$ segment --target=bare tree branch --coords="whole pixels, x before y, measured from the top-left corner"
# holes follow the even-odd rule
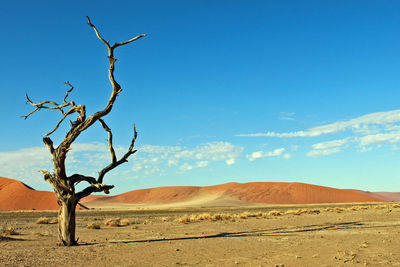
[[[76,105],[74,101],[66,102],[67,97],[68,99],[69,93],[75,88],[67,81],[64,83],[70,87],[70,88],[66,93],[63,100],[64,103],[60,105],[53,101],[43,101],[39,103],[35,103],[31,101],[26,93],[27,103],[31,104],[32,106],[37,107],[33,111],[23,117],[26,119],[37,111],[41,109],[56,109],[61,112],[63,116],[54,129],[48,133],[42,136],[48,136],[56,131],[67,116],[72,114],[76,112],[79,114],[75,123],[71,123],[71,128],[75,127],[77,123],[83,122],[86,118],[86,110],[84,105]],[[69,107],[70,106],[69,110],[66,113],[62,108]]]
[[[112,133],[110,129],[104,121],[105,120],[99,119],[99,121],[104,129],[107,131],[108,135],[108,143],[111,156],[111,162],[114,163],[116,162],[116,158],[115,151],[113,147],[112,139]]]
[[[111,47],[114,48],[125,45],[132,42],[137,40],[143,37],[147,36],[147,34],[143,34],[139,35],[127,41],[120,43],[116,43]]]
[[[64,103],[67,103],[66,100],[68,98],[69,94],[74,88],[69,82],[70,81],[66,81],[65,84],[71,87],[70,88],[69,91],[68,89],[64,98]]]
[[[137,150],[133,150],[136,139],[138,134],[135,127],[134,125],[134,136],[132,139],[130,146],[128,150],[119,161],[118,159],[118,161],[112,157],[112,161],[109,165],[104,168],[99,172],[99,176],[97,180],[100,183],[102,183],[104,177],[107,172],[124,163],[128,161],[127,159],[133,154],[137,152]],[[109,135],[109,140],[111,139],[112,141],[112,135],[111,130],[109,131],[107,131]],[[111,142],[111,146],[112,148],[112,144]]]
[[[44,143],[49,150],[52,155],[53,155],[55,150],[53,146],[53,141],[48,137],[44,137],[43,140]]]
[[[106,185],[98,182],[94,177],[81,175],[79,174],[74,174],[68,178],[71,183],[74,184],[84,181],[88,182],[91,186],[88,187],[81,191],[76,194],[77,199],[79,200],[84,197],[89,195],[94,192],[100,192],[104,191],[107,194],[109,194],[109,190],[115,187],[113,186],[115,185]]]
[[[53,101],[44,101],[39,103],[35,103],[31,101],[28,95],[29,94],[26,94],[27,102],[25,103],[30,103],[31,105],[35,107],[35,109],[31,112],[28,114],[24,116],[20,116],[22,117],[25,119],[26,119],[37,111],[41,109],[55,109],[59,110],[63,115],[64,113],[64,112],[62,108],[75,104],[72,101],[64,104],[60,105]],[[55,105],[53,106],[46,106],[44,105],[48,104]]]
[[[71,123],[71,128],[72,128],[78,123],[82,122],[85,118],[86,115],[85,106],[81,105],[74,105],[66,112],[53,130],[43,136],[48,136],[56,131],[61,124],[67,116],[77,112],[79,113],[79,115],[77,119],[74,123]]]
[[[97,36],[102,42],[106,44],[109,49],[110,47],[109,42],[104,40],[99,33],[97,29],[91,22],[89,16],[86,16],[88,21],[88,25],[92,27],[94,30]]]

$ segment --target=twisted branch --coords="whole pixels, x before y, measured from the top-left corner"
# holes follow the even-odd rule
[[[105,123],[103,120],[99,120],[103,127],[106,131],[108,134],[108,143],[111,156],[111,163],[104,168],[99,172],[99,175],[97,181],[100,183],[102,183],[104,177],[107,172],[128,161],[127,159],[133,154],[137,152],[137,150],[133,150],[136,139],[138,134],[134,125],[133,129],[134,131],[134,135],[131,142],[130,146],[127,152],[123,155],[121,159],[117,161],[112,143],[112,133],[110,129]]]
[[[22,117],[26,119],[37,111],[41,109],[55,109],[61,112],[63,116],[54,129],[48,133],[42,136],[48,136],[56,131],[60,125],[68,115],[70,115],[76,112],[79,113],[78,117],[77,122],[81,122],[85,119],[86,115],[85,105],[76,105],[74,101],[67,102],[66,99],[68,98],[69,94],[74,88],[67,80],[65,84],[71,88],[67,90],[63,100],[63,104],[59,104],[54,101],[43,101],[39,103],[34,103],[29,97],[26,93],[27,102],[25,103],[29,103],[36,108],[28,114]],[[66,112],[62,109],[70,106],[69,110]],[[75,124],[71,124],[71,127],[75,126]]]

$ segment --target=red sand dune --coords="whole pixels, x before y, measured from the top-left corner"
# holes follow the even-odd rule
[[[47,191],[41,191],[35,190],[26,185],[20,181],[6,178],[0,177],[0,210],[54,210],[58,210],[59,206],[58,206],[56,198],[55,193]],[[77,206],[78,209],[84,209],[80,206]]]
[[[95,195],[85,198],[82,202],[90,204],[97,203],[116,203],[139,204],[157,204],[180,203],[190,201],[201,200],[198,204],[206,203],[209,205],[222,205],[242,205],[254,203],[275,204],[299,204],[322,203],[357,202],[378,202],[390,200],[387,194],[369,192],[357,190],[346,190],[301,183],[265,182],[254,182],[252,183],[230,183],[219,185],[203,187],[187,186],[164,187],[136,190],[114,196]],[[33,189],[19,181],[0,177],[0,210],[57,210],[58,206],[55,193],[46,191],[38,191]],[[393,196],[398,197],[399,193],[392,193]],[[86,208],[78,206],[79,209]]]
[[[136,190],[114,196],[97,196],[83,200],[84,203],[94,202],[111,203],[159,204],[174,203],[193,200],[210,195],[222,197],[227,197],[238,200],[243,203],[288,204],[332,203],[349,202],[381,202],[385,200],[358,192],[348,190],[338,189],[308,184],[300,183],[266,182],[255,182],[253,183],[229,183],[220,185],[204,187],[191,187],[187,186],[167,187],[163,187],[148,189]]]
[[[300,204],[323,203],[356,202],[380,202],[383,200],[378,198],[369,196],[348,190],[339,189],[303,183],[265,182],[256,182],[243,184],[237,183],[231,183],[215,186],[207,187],[208,190],[222,191],[226,194],[247,202],[258,203],[283,204]]]
[[[58,206],[55,194],[51,192],[45,191],[38,191],[31,188],[19,181],[6,178],[0,177],[0,210],[57,210]]]
[[[368,196],[369,196],[381,199],[387,201],[400,201],[400,192],[375,192],[356,190],[350,190],[352,191],[364,194]]]

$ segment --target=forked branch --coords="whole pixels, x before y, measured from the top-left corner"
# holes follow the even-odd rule
[[[112,140],[112,133],[110,129],[105,123],[103,120],[99,120],[103,127],[105,129],[108,134],[108,143],[111,156],[111,163],[104,168],[99,172],[99,175],[97,181],[101,184],[106,173],[115,168],[123,163],[127,162],[129,157],[133,154],[137,152],[137,150],[133,150],[138,133],[137,132],[135,126],[133,127],[134,133],[130,146],[128,150],[122,157],[120,160],[117,160],[115,155],[115,151],[113,147]]]
[[[98,38],[104,43],[105,43],[108,48],[112,50],[117,47],[122,46],[137,40],[141,38],[146,36],[148,34],[142,34],[130,39],[130,40],[120,43],[114,43],[114,45],[112,46],[110,46],[109,41],[105,41],[105,39],[101,37],[101,36],[96,27],[92,24],[90,19],[89,16],[86,16],[88,21],[88,25],[91,26],[94,30]]]
[[[67,81],[64,83],[70,87],[67,91],[63,99],[63,104],[59,104],[54,101],[43,101],[38,103],[34,103],[26,93],[27,104],[29,103],[36,108],[28,114],[22,117],[26,119],[37,111],[41,109],[48,109],[59,110],[63,116],[54,129],[48,133],[42,136],[48,136],[56,131],[60,125],[65,119],[67,116],[72,114],[76,112],[79,113],[77,120],[77,122],[81,122],[85,120],[86,116],[86,111],[84,105],[76,105],[74,101],[66,102],[70,92],[75,88]],[[70,107],[66,113],[63,109],[67,107]],[[71,127],[75,125],[72,123]]]

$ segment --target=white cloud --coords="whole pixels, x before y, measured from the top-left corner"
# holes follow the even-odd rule
[[[312,145],[312,150],[307,153],[307,156],[316,157],[328,155],[339,152],[353,144],[359,145],[359,151],[365,152],[372,150],[366,146],[375,145],[380,148],[383,144],[392,144],[391,149],[396,149],[395,144],[400,142],[400,110],[393,110],[391,111],[370,113],[362,116],[347,120],[340,121],[311,128],[304,130],[281,133],[274,132],[246,134],[241,134],[237,136],[259,136],[284,138],[307,137],[317,137],[325,135],[343,134],[352,135],[347,138],[323,142]],[[292,148],[293,152],[298,148]]]
[[[272,151],[265,152],[263,151],[257,151],[245,156],[247,157],[249,161],[253,161],[259,158],[269,157],[280,156],[285,152],[285,148],[279,148]]]
[[[292,154],[289,153],[285,153],[283,156],[284,159],[288,159],[292,158]]]
[[[349,143],[353,141],[351,138],[346,138],[342,139],[334,140],[318,143],[312,145],[313,150],[309,151],[306,155],[310,157],[317,157],[329,155],[335,153],[342,151],[342,147]]]
[[[180,168],[180,169],[184,171],[191,170],[193,169],[193,166],[192,166],[186,162],[178,168]]]
[[[295,115],[295,112],[280,112],[280,116],[279,119],[284,120],[296,120],[292,117]]]
[[[196,166],[201,168],[209,166],[210,162],[208,161],[200,161],[196,163]]]
[[[300,131],[283,133],[269,132],[265,133],[245,134],[240,134],[237,136],[245,136],[254,137],[258,136],[273,137],[285,138],[302,137],[314,137],[341,132],[346,130],[361,131],[366,131],[371,129],[366,125],[389,125],[400,121],[400,110],[395,110],[391,111],[383,112],[378,112],[365,115],[349,120],[344,121],[340,121],[333,123],[315,127],[309,129],[304,131]]]
[[[360,145],[364,146],[371,145],[377,145],[387,143],[395,143],[400,142],[400,131],[397,132],[383,133],[371,135],[364,136],[359,139],[359,141]]]
[[[348,138],[344,138],[346,139],[333,140],[319,143],[312,145],[313,149],[323,150],[325,149],[329,149],[342,146],[349,142],[351,140]]]
[[[231,159],[227,159],[225,162],[227,165],[231,165],[235,164],[236,160],[235,158],[229,158]]]
[[[150,161],[154,163],[154,166],[158,166],[161,171],[167,167],[171,168],[175,166],[179,166],[178,168],[182,171],[186,171],[198,168],[203,168],[209,166],[211,162],[224,161],[227,165],[231,165],[235,163],[237,158],[241,156],[243,149],[242,147],[236,146],[228,142],[211,142],[198,145],[192,149],[174,146],[152,146],[150,145],[142,146],[146,149],[139,148],[139,151],[134,160],[136,165],[146,164]],[[157,157],[157,161],[153,160]],[[183,164],[179,164],[183,161]]]
[[[307,156],[312,157],[317,157],[329,155],[331,154],[340,152],[342,150],[338,147],[334,147],[336,148],[323,149],[313,150],[307,153]]]

